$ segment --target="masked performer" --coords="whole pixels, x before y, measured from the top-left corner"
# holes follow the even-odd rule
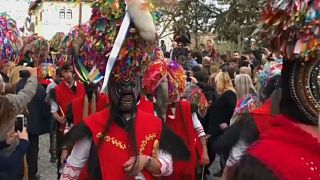
[[[93,31],[99,31],[102,29],[97,27],[102,24],[95,21],[98,19],[107,26],[113,26],[112,34],[118,32],[116,40],[110,37],[110,31],[105,31],[95,34],[99,37],[92,37],[97,41],[96,43],[113,49],[110,54],[110,49],[104,48],[92,47],[96,54],[95,64],[101,63],[105,63],[105,56],[110,55],[106,70],[107,75],[112,57],[116,57],[114,66],[112,69],[109,80],[105,79],[107,85],[110,102],[110,107],[103,110],[88,117],[77,126],[72,129],[66,137],[67,141],[66,143],[76,141],[75,145],[65,165],[61,179],[153,179],[158,176],[169,176],[172,172],[172,166],[173,160],[189,160],[189,152],[181,140],[171,131],[165,127],[161,120],[156,117],[137,108],[137,102],[140,91],[140,85],[141,69],[147,61],[147,42],[153,43],[155,36],[155,28],[147,5],[145,1],[127,1],[127,7],[130,13],[125,12],[125,5],[124,1],[116,1],[112,2],[103,0],[93,4],[93,14],[91,20]],[[122,37],[124,41],[119,50],[119,54],[113,55],[115,46],[110,46],[112,43],[117,45],[117,39]],[[109,22],[105,13],[110,13],[116,22],[123,20],[122,24]],[[128,17],[132,19],[133,23],[123,30],[123,28],[130,20]],[[176,144],[176,147],[172,147],[171,144]],[[88,168],[84,168],[86,163]]]
[[[189,102],[185,100],[179,100],[184,95],[186,88],[186,83],[185,72],[182,67],[176,62],[162,59],[159,59],[152,63],[148,68],[144,76],[143,85],[146,90],[156,98],[156,106],[158,117],[161,117],[165,121],[166,125],[172,129],[181,138],[182,138],[191,153],[191,160],[187,162],[179,162],[174,164],[174,172],[172,176],[168,177],[168,179],[195,179],[197,162],[197,151],[199,152],[200,160],[203,164],[208,164],[209,160],[207,152],[206,141],[206,136],[196,113],[192,113],[191,106]],[[198,146],[197,147],[197,143],[202,145]]]

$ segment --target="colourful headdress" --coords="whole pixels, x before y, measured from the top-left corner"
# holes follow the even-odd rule
[[[50,48],[53,50],[51,51],[58,52],[60,51],[60,47],[61,43],[65,36],[66,35],[62,32],[57,32],[52,38],[49,42],[50,46]]]
[[[0,60],[5,61],[11,61],[18,57],[21,49],[22,47],[22,41],[20,38],[19,30],[18,30],[16,25],[16,21],[14,20],[6,14],[0,13]]]
[[[82,25],[73,27],[67,35],[65,36],[60,45],[60,49],[61,49],[64,54],[64,55],[60,60],[59,64],[63,64],[67,62],[67,58],[71,58],[69,59],[73,61],[73,66],[76,73],[80,79],[82,81],[86,84],[94,83],[98,83],[103,77],[101,76],[98,67],[97,69],[97,64],[88,64],[89,60],[89,58],[84,47],[90,42],[90,30],[88,24],[84,24]]]
[[[35,34],[32,34],[34,35],[26,36],[22,37],[23,42],[23,46],[25,47],[29,45],[30,47],[30,44],[34,41],[39,38],[39,36]]]
[[[202,91],[198,86],[192,84],[188,84],[186,89],[185,98],[189,101],[191,105],[195,105],[197,106],[199,115],[201,115],[203,118],[205,115],[208,107],[208,103],[206,98]]]
[[[255,109],[259,108],[262,104],[258,97],[251,94],[247,94],[247,95],[241,98],[237,101],[237,104],[235,108],[234,113],[231,120],[231,123],[234,123],[237,119],[238,121],[239,116],[244,114],[246,113],[250,113]]]
[[[86,64],[91,65],[95,64],[99,67],[101,72],[104,73],[107,61],[113,48],[117,37],[121,33],[126,33],[124,36],[126,37],[118,54],[111,76],[116,79],[120,79],[123,77],[128,77],[140,74],[142,66],[146,66],[149,60],[148,55],[152,50],[152,46],[148,46],[145,40],[141,38],[138,29],[136,29],[136,24],[132,23],[127,32],[119,32],[126,12],[126,5],[124,1],[111,1],[101,0],[95,2],[92,6],[92,16],[90,20],[90,33],[92,37],[90,42],[86,43],[82,48],[82,55],[86,57]]]
[[[90,38],[89,33],[89,27],[87,24],[83,24],[85,25],[77,26],[73,27],[70,31],[64,38],[61,42],[60,47],[61,53],[67,55],[74,55],[75,51],[78,51],[78,52],[75,53],[78,53],[79,56],[79,52],[80,49],[85,42],[87,40]]]
[[[319,36],[320,28],[320,8],[318,0],[281,0],[277,1],[267,1],[262,16],[262,21],[260,24],[258,30],[261,41],[271,46],[275,49],[278,49],[283,52],[286,58],[293,59],[301,57],[306,60],[315,59],[318,54],[320,46],[319,47],[320,40]]]
[[[41,61],[36,63],[40,64],[45,61],[47,60],[50,48],[49,43],[44,37],[38,36],[38,38],[31,43],[30,47],[30,51],[36,55],[39,59]]]
[[[149,55],[152,51],[152,46],[148,45],[146,40],[150,37],[142,33],[155,26],[152,21],[149,25],[148,21],[141,27],[141,23],[134,21],[137,19],[145,16],[147,17],[149,13],[149,9],[148,6],[142,6],[141,1],[118,1],[100,0],[94,2],[92,6],[92,15],[89,22],[90,30],[89,28],[90,40],[86,40],[80,51],[80,58],[76,64],[80,67],[82,66],[88,69],[97,69],[102,74],[104,74],[106,70],[106,65],[109,59],[116,56],[114,65],[112,67],[111,77],[115,80],[126,79],[135,79],[135,77],[141,75],[142,68],[146,67],[149,61]],[[130,17],[127,17],[128,14],[126,8],[130,11]],[[114,49],[118,49],[119,49],[117,53],[115,53]],[[127,20],[130,18],[133,22],[133,23]],[[122,42],[117,39],[123,39]],[[122,27],[127,26],[127,29]]]
[[[166,79],[168,82],[168,87],[169,103],[175,102],[177,101],[179,97],[181,97],[185,94],[186,88],[186,77],[185,72],[183,68],[178,62],[165,59],[166,60],[157,60],[151,63],[148,67],[145,73],[143,80],[143,87],[146,91],[154,96],[156,96],[156,90],[161,83]]]
[[[283,61],[282,59],[278,59],[276,60],[267,62],[264,66],[262,70],[258,73],[258,79],[260,83],[261,86],[265,87],[267,86],[270,79],[275,76],[280,75],[281,75],[281,73]]]
[[[92,67],[87,67],[83,64],[83,60],[82,57],[79,57],[77,61],[76,61],[74,65],[74,69],[76,73],[80,79],[82,81],[86,84],[88,85],[88,84],[92,83],[96,84],[103,79],[103,77],[100,72],[96,65],[95,65]]]

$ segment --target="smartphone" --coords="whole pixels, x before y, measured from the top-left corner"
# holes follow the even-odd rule
[[[16,116],[15,127],[15,132],[21,131],[20,132],[23,130],[24,124],[24,115],[20,114]]]

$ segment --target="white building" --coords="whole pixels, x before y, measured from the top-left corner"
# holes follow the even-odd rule
[[[74,2],[70,2],[59,0],[53,1],[55,0],[37,0],[32,2],[29,9],[33,16],[32,21],[34,21],[35,27],[35,33],[40,35],[47,39],[51,39],[56,32],[63,32],[66,34],[69,32],[71,28],[79,24],[79,19],[80,11],[79,9],[80,3]],[[84,23],[90,20],[91,14],[91,2],[94,0],[82,0],[82,11],[81,22]]]

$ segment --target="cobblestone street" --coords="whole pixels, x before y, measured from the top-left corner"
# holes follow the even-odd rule
[[[56,164],[54,163],[50,163],[50,159],[49,146],[50,142],[49,138],[49,134],[44,135],[40,136],[40,140],[39,144],[40,148],[39,153],[39,160],[38,164],[39,168],[39,173],[41,177],[41,180],[57,180],[56,171]]]
[[[49,136],[47,133],[46,135],[40,136],[40,141],[39,164],[39,173],[41,177],[41,180],[55,180],[57,179],[56,172],[56,164],[52,163],[50,163],[49,144],[50,143]],[[216,160],[213,167],[211,168],[211,172],[216,172],[219,170],[218,161],[219,160]],[[219,178],[210,177],[209,180],[219,180]]]

